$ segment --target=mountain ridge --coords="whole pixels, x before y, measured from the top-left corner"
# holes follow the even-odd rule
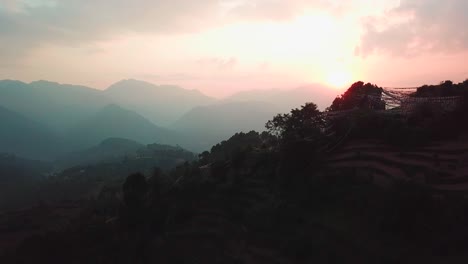
[[[88,147],[97,144],[107,138],[113,137],[131,139],[146,144],[157,142],[166,143],[171,141],[172,133],[168,130],[154,124],[139,114],[115,104],[109,104],[104,107],[87,119],[79,124],[68,132],[67,138],[72,138],[79,147]]]
[[[0,123],[2,124],[2,128],[0,131],[0,152],[11,153],[22,156],[26,158],[39,159],[49,159],[61,152],[63,147],[63,142],[62,138],[55,134],[42,124],[21,115],[2,106],[0,106]]]
[[[0,80],[0,104],[21,115],[45,125],[52,131],[64,138],[68,138],[66,148],[70,151],[96,144],[105,138],[114,137],[124,137],[144,143],[154,143],[179,144],[192,151],[204,151],[219,141],[241,131],[264,130],[264,123],[276,114],[285,112],[307,101],[315,101],[323,95],[331,102],[334,96],[328,96],[332,91],[317,92],[321,87],[305,86],[290,90],[275,89],[244,91],[224,99],[218,99],[207,96],[197,90],[188,90],[175,85],[158,85],[134,79],[124,79],[111,85],[104,91],[81,85],[64,84],[45,80],[34,81],[29,83],[13,80]],[[119,112],[123,119],[115,118],[116,113],[106,116],[96,117],[106,109],[110,112]],[[138,127],[139,136],[131,137],[131,131],[125,124]],[[88,142],[84,139],[87,135],[91,137],[91,131],[96,134],[94,139]],[[117,120],[122,126],[116,126],[105,119]],[[91,122],[80,133],[78,126]],[[153,131],[153,136],[144,135],[143,131]],[[91,125],[93,117],[100,120]],[[74,138],[81,139],[73,144]],[[101,132],[96,131],[96,127],[100,127]],[[135,114],[128,114],[130,110]],[[115,131],[122,130],[120,134]],[[107,129],[102,125],[107,124]]]

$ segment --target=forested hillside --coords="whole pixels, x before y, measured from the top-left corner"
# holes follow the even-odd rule
[[[468,130],[466,118],[468,81],[459,84],[445,83],[435,86],[423,86],[413,93],[401,95],[402,102],[412,101],[413,105],[388,108],[386,94],[395,95],[375,85],[357,82],[325,111],[320,111],[314,103],[307,103],[285,114],[277,115],[267,122],[265,132],[238,133],[199,155],[199,159],[184,163],[169,171],[132,168],[133,172],[108,188],[103,188],[83,207],[79,218],[65,228],[33,237],[5,255],[5,261],[29,262],[38,259],[51,263],[75,262],[82,263],[164,263],[463,263],[467,260],[468,214],[466,158],[468,154]],[[80,179],[71,172],[66,179]],[[450,107],[455,99],[456,108]]]

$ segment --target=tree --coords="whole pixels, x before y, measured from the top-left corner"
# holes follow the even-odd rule
[[[366,109],[385,110],[385,103],[382,99],[382,89],[377,86],[370,83],[365,84],[361,81],[355,83],[343,94],[335,99],[332,104],[327,110],[330,111],[336,111],[349,110],[355,108]]]
[[[130,227],[135,227],[142,222],[144,217],[145,205],[149,188],[148,182],[143,174],[139,173],[135,173],[128,176],[122,187],[123,195],[123,206],[122,204],[120,215],[124,223],[125,223]]]
[[[279,114],[266,123],[266,127],[270,134],[277,136],[283,139],[303,139],[309,137],[313,137],[321,134],[321,130],[325,124],[322,114],[318,109],[316,104],[312,103],[307,103],[299,109],[294,109],[288,114]]]
[[[246,133],[241,132],[237,133],[227,140],[221,142],[212,147],[210,153],[205,153],[200,157],[209,162],[222,161],[230,159],[247,150],[256,147],[260,147],[262,144],[262,140],[258,132],[252,131]]]
[[[200,154],[199,155],[199,161],[200,165],[205,165],[209,164],[210,160],[209,161],[210,157],[210,152],[206,151],[205,151]]]

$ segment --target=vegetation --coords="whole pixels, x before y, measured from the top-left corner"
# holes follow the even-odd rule
[[[382,89],[370,83],[365,84],[361,81],[355,83],[342,95],[336,98],[328,109],[330,111],[334,111],[349,110],[355,107],[367,109],[385,110],[385,103],[380,100],[382,93]],[[373,97],[379,98],[376,101]]]
[[[464,263],[468,258],[465,248],[468,244],[468,202],[465,189],[450,189],[465,184],[464,171],[444,167],[439,163],[454,164],[468,152],[466,144],[453,149],[446,147],[468,133],[467,127],[459,126],[456,133],[443,132],[439,126],[454,127],[467,119],[462,113],[466,107],[466,100],[451,112],[439,111],[432,105],[419,105],[409,114],[382,114],[382,102],[370,98],[381,95],[381,89],[375,85],[358,82],[336,100],[325,113],[318,110],[316,104],[308,103],[285,114],[279,114],[266,123],[267,132],[238,133],[199,155],[199,159],[191,160],[182,149],[158,145],[149,145],[137,152],[141,158],[158,152],[161,157],[183,157],[185,161],[172,169],[157,169],[141,166],[123,167],[113,164],[86,167],[87,174],[93,171],[93,177],[105,177],[107,187],[99,189],[98,193],[82,207],[81,215],[64,228],[32,237],[4,256],[5,262],[28,263],[38,259],[51,263],[75,262],[80,263],[417,263]],[[449,87],[445,82],[438,88],[421,87],[412,97],[453,95],[452,90],[464,97],[467,82]],[[64,172],[63,177],[50,177],[77,186],[77,181],[87,179],[79,175],[83,169],[74,168]],[[449,92],[428,92],[427,89],[449,89]],[[436,142],[445,142],[446,146],[433,147]],[[353,109],[342,116],[336,113]],[[418,177],[421,173],[426,177],[422,182]]]

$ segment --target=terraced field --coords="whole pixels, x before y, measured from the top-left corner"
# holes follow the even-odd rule
[[[468,141],[455,141],[437,142],[427,146],[416,148],[407,149],[394,147],[377,141],[351,141],[346,143],[338,150],[331,154],[327,161],[327,165],[336,169],[350,169],[361,175],[367,175],[377,184],[384,186],[390,184],[396,180],[412,180],[429,186],[437,190],[444,191],[468,191]]]

